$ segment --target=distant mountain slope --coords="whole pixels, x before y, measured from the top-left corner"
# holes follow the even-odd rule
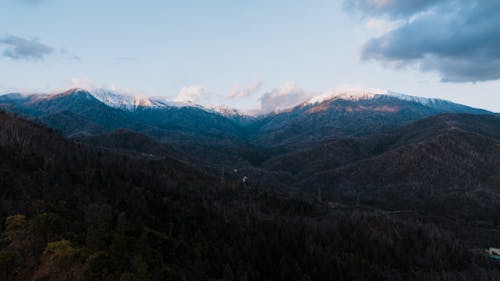
[[[241,136],[242,131],[237,124],[222,115],[213,113],[197,107],[176,107],[158,108],[142,107],[130,113],[131,117],[139,122],[161,129],[166,130],[170,133],[173,132],[178,132],[180,138],[178,141],[188,142],[201,140],[215,142],[222,144],[233,141]],[[171,134],[167,134],[155,136],[153,132],[151,133],[144,131],[148,134],[157,137],[162,140],[174,139]],[[199,139],[192,137],[192,140],[181,137],[186,134],[198,137]]]
[[[81,136],[103,134],[111,128],[106,128],[104,124],[99,124],[87,119],[84,117],[70,111],[61,111],[59,112],[41,116],[37,119],[47,126],[51,128],[56,128],[63,134],[68,137],[72,137]]]
[[[136,153],[142,156],[158,158],[173,157],[178,159],[182,158],[182,154],[170,146],[164,143],[158,141],[145,135],[140,134],[136,132],[124,129],[120,129],[109,133],[97,136],[82,136],[74,139],[80,142],[86,143],[97,148],[104,148],[113,152]]]

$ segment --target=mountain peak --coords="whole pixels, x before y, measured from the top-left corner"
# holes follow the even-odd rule
[[[78,94],[91,94],[90,91],[87,90],[82,88],[71,88],[59,94],[60,95]]]
[[[58,94],[48,96],[48,98],[53,99],[62,97],[67,96],[75,96],[88,99],[92,99],[93,97],[93,95],[88,91],[84,89],[78,88],[74,88],[70,89]]]

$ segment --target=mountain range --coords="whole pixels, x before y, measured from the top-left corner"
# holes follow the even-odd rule
[[[154,142],[170,148],[159,151],[175,151],[197,165],[217,173],[223,167],[229,169],[261,169],[275,162],[305,150],[315,151],[315,147],[323,146],[327,143],[334,143],[336,147],[343,146],[338,144],[351,143],[353,139],[376,138],[381,134],[399,134],[394,132],[413,122],[441,114],[460,114],[491,115],[491,112],[437,99],[422,98],[388,92],[387,94],[376,94],[365,92],[347,92],[320,96],[306,101],[288,109],[257,116],[251,116],[237,110],[225,107],[204,107],[196,104],[172,102],[159,98],[133,97],[109,91],[101,90],[89,91],[81,89],[71,89],[57,94],[37,94],[33,95],[7,94],[0,96],[0,108],[40,122],[59,131],[65,136],[87,142],[94,141],[101,146],[105,145],[112,148],[123,145],[117,138],[134,139],[149,138]],[[373,155],[373,153],[347,153],[349,159],[338,163],[346,163]],[[380,142],[371,140],[365,141],[372,146]],[[305,168],[300,174],[304,174],[309,168]],[[110,141],[112,135],[117,143]],[[135,149],[148,151],[145,147]],[[136,134],[126,134],[127,130]],[[337,160],[328,159],[330,163]]]
[[[394,93],[377,94],[366,92],[348,92],[318,96],[288,109],[257,116],[251,116],[227,107],[204,107],[196,104],[172,102],[160,98],[132,97],[109,91],[97,90],[70,89],[62,93],[49,95],[45,94],[30,95],[8,94],[0,96],[0,108],[33,119],[59,131],[67,137],[104,149],[154,157],[172,157],[193,165],[213,176],[231,179],[247,178],[245,182],[257,186],[314,193],[321,192],[326,199],[388,208],[432,209],[433,201],[446,200],[456,203],[466,197],[475,202],[468,209],[481,210],[483,204],[487,210],[499,201],[498,190],[494,187],[498,182],[500,123],[500,117],[488,111],[474,108],[439,99],[422,98]],[[459,212],[454,204],[445,208],[451,215]],[[419,206],[422,201],[430,208]]]
[[[188,137],[213,138],[221,145],[221,140],[229,138],[267,146],[273,146],[314,141],[334,137],[364,135],[398,126],[421,118],[443,113],[455,113],[488,114],[488,111],[473,108],[438,99],[421,98],[392,93],[378,94],[355,92],[316,97],[294,107],[277,112],[255,116],[248,115],[238,110],[222,106],[206,107],[190,103],[171,102],[161,98],[133,97],[103,90],[88,91],[81,89],[71,89],[61,93],[49,95],[45,94],[23,95],[15,93],[0,95],[0,105],[3,109],[21,114],[27,117],[36,119],[60,130],[65,136],[97,135],[120,128],[128,128],[159,139],[175,136],[172,141],[177,139],[185,141],[183,134],[193,134]],[[51,124],[57,121],[65,124]]]
[[[1,172],[0,217],[6,221],[0,254],[0,270],[8,280],[49,280],[47,276],[58,276],[62,281],[77,275],[86,280],[113,280],[131,277],[159,280],[165,275],[177,280],[204,280],[205,276],[235,280],[233,270],[250,280],[322,280],[334,278],[341,280],[439,280],[444,273],[449,280],[494,280],[499,266],[486,260],[478,249],[500,244],[500,114],[443,100],[423,98],[393,93],[350,92],[319,96],[287,109],[256,116],[226,107],[206,107],[196,104],[171,102],[160,98],[132,97],[109,91],[72,89],[61,93],[28,95],[12,93],[0,97],[0,136]],[[273,275],[277,265],[281,272],[297,268],[286,277]],[[364,266],[371,275],[358,274]],[[82,248],[72,248],[69,239]]]

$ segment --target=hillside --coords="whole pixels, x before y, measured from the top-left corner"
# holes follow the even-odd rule
[[[62,138],[54,131],[0,112],[0,148],[1,194],[0,215],[4,224],[0,246],[0,273],[4,280],[165,280],[236,280],[237,276],[250,280],[439,280],[445,273],[448,280],[493,280],[499,273],[495,265],[482,256],[474,253],[454,235],[431,224],[382,216],[376,212],[350,211],[330,211],[324,206],[308,200],[293,199],[283,194],[223,186],[186,165],[171,159],[155,160],[105,153]]]
[[[450,114],[430,117],[391,131],[366,137],[331,140],[294,152],[275,157],[264,163],[264,167],[270,170],[289,173],[290,184],[300,190],[308,190],[314,193],[320,189],[325,199],[395,210],[414,210],[436,215],[444,215],[476,221],[489,221],[491,225],[498,225],[500,198],[499,182],[500,174],[500,117],[493,115],[479,115]]]

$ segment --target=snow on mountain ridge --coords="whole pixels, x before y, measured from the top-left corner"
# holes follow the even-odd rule
[[[135,110],[140,107],[161,109],[162,108],[181,107],[185,107],[204,108],[203,106],[196,104],[188,102],[180,102],[172,101],[162,97],[149,97],[141,95],[129,95],[115,92],[110,90],[98,89],[94,89],[94,90],[87,91],[98,100],[103,103],[111,107],[131,111]]]
[[[437,103],[450,103],[452,102],[446,100],[435,98],[429,98],[414,96],[393,92],[388,92],[387,95],[390,96],[398,98],[402,100],[410,101],[419,103],[423,105],[430,106]]]
[[[98,89],[91,91],[91,94],[97,99],[110,107],[129,110],[134,110],[140,107],[162,107],[174,105],[165,100],[154,99],[143,96],[132,96],[120,94],[111,91]]]
[[[357,90],[359,89],[339,90],[337,89],[324,92],[321,94],[310,98],[301,104],[303,106],[311,105],[320,103],[329,100],[339,100],[337,99],[346,100],[357,101],[362,100],[371,99],[378,95],[384,95],[390,92],[384,89],[370,88],[368,89],[363,89]]]
[[[332,100],[348,100],[355,101],[372,99],[378,96],[382,96],[393,97],[402,100],[406,101],[415,102],[427,106],[431,106],[439,104],[452,104],[452,102],[442,99],[413,96],[382,89],[372,89],[364,91],[330,91],[312,98],[306,101],[302,105],[304,106],[317,104],[325,101]]]
[[[168,100],[165,98],[157,97],[135,96],[128,95],[115,92],[109,90],[95,89],[88,92],[97,99],[110,107],[132,111],[140,107],[159,109],[175,107],[189,107],[196,108],[222,115],[229,118],[238,117],[248,117],[249,115],[237,109],[221,105],[215,106],[204,106],[188,102],[179,102]]]

